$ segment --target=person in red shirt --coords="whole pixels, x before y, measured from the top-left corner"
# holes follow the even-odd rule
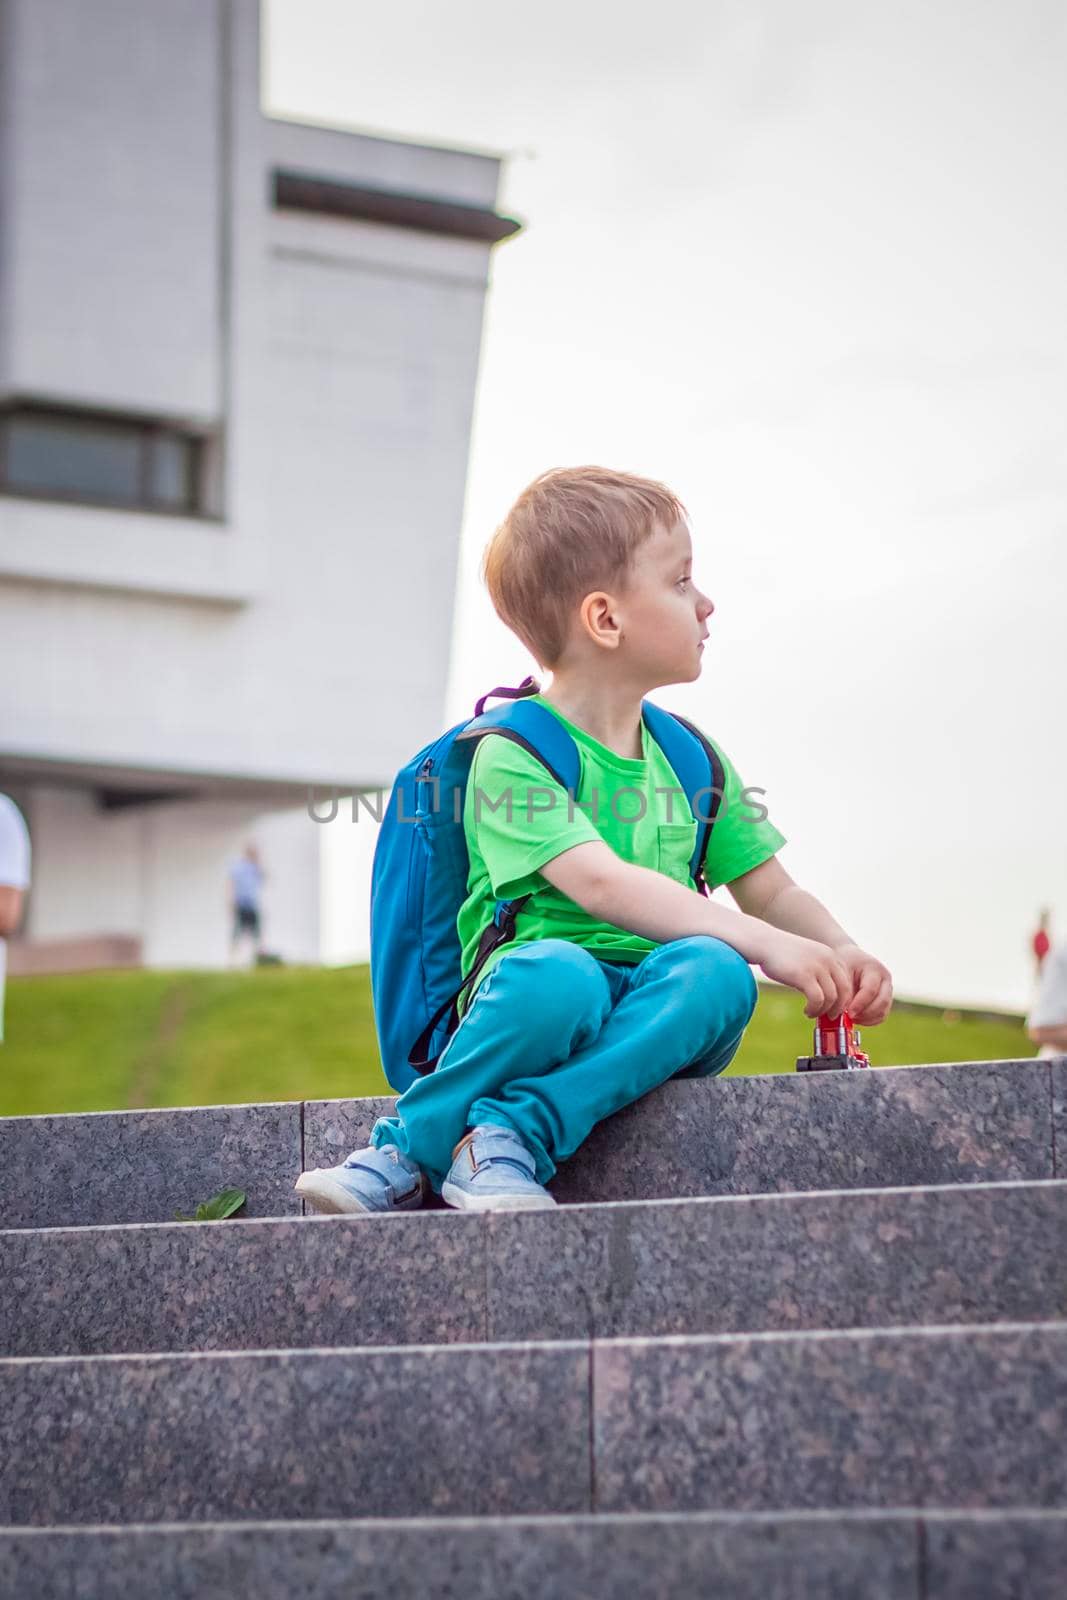
[[[1049,952],[1051,944],[1049,932],[1050,912],[1048,908],[1042,908],[1039,917],[1039,924],[1032,940],[1032,950],[1035,962],[1036,972],[1036,977],[1040,979],[1043,963]]]

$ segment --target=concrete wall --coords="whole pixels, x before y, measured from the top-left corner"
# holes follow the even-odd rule
[[[398,226],[272,209],[273,168],[493,208],[500,167],[495,157],[303,126],[261,114],[258,0],[0,0],[0,394],[198,422],[214,430],[218,518],[113,510],[0,494],[0,773],[36,771],[31,937],[142,932],[148,964],[216,964],[227,958],[224,864],[254,829],[272,874],[266,942],[291,959],[318,959],[320,832],[301,810],[267,818],[254,799],[227,800],[228,782],[390,786],[398,764],[442,725],[460,530],[491,246]],[[151,774],[197,774],[218,798],[102,813],[91,790],[70,788],[74,765]]]
[[[392,226],[271,210],[268,185],[274,165],[492,205],[500,166],[496,159],[308,128],[264,117],[259,110],[258,6],[237,0],[229,9],[227,170],[221,407],[224,427],[223,522],[0,499],[0,629],[20,666],[0,684],[0,720],[7,750],[51,760],[91,760],[266,778],[385,783],[422,733],[441,725],[489,245]],[[108,0],[102,11],[70,0],[46,0],[41,15],[61,22],[64,45],[47,78],[49,101],[29,115],[16,97],[16,138],[4,160],[28,175],[60,164],[59,145],[40,130],[64,119],[67,90],[81,104],[80,61],[94,63],[93,115],[119,130],[98,134],[126,152],[112,180],[140,192],[125,146],[137,137],[137,108],[155,80],[155,54],[121,48],[127,16],[151,31],[171,0]],[[43,303],[31,305],[11,361],[57,397],[84,400],[96,360],[54,335]],[[190,78],[163,120],[195,119],[216,93],[209,44],[217,35],[214,4],[182,0],[191,50],[172,52],[171,76]],[[157,264],[138,243],[140,267],[124,287],[122,316],[134,331],[169,317],[152,283],[161,258],[185,239],[183,214],[154,209],[149,220]],[[87,212],[107,211],[106,165],[78,167],[92,194],[79,200],[65,244],[72,274],[101,275]],[[192,166],[156,140],[149,165],[161,190],[184,194],[190,172],[214,159],[200,127]],[[141,398],[172,406],[210,399],[203,376],[162,397],[163,347],[146,357]],[[39,251],[55,248],[55,238],[23,207],[28,242],[16,252],[16,295]],[[16,0],[14,37],[44,51],[45,22]],[[219,269],[205,210],[197,248]],[[107,251],[123,257],[128,242],[121,217]],[[118,395],[102,378],[95,397]]]
[[[220,182],[223,148],[220,32],[224,0],[166,0],[166,4],[133,4],[125,0],[4,0],[3,49],[7,57],[3,146],[6,245],[2,286],[8,335],[0,369],[0,390],[153,413],[215,419],[221,414],[220,265]]]
[[[141,933],[145,965],[159,967],[216,967],[229,960],[228,866],[250,840],[258,844],[267,878],[263,899],[263,945],[290,961],[318,961],[320,950],[320,896],[317,831],[304,810],[265,813],[246,805],[221,801],[162,803],[104,812],[87,792],[43,785],[31,789],[28,812],[34,853],[32,894],[22,936],[29,940],[66,938],[81,935]]]

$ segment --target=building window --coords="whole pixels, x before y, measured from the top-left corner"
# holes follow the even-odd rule
[[[6,491],[66,500],[190,514],[202,513],[203,441],[199,436],[168,424],[106,416],[94,413],[24,404],[0,410],[0,488]]]

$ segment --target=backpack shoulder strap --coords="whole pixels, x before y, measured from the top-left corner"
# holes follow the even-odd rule
[[[697,838],[690,865],[690,873],[700,893],[709,893],[703,871],[711,833],[721,803],[725,782],[723,765],[715,748],[698,727],[680,714],[668,711],[645,699],[642,705],[643,717],[683,787],[697,823]]]
[[[709,841],[723,795],[725,775],[721,760],[711,741],[688,719],[645,700],[642,704],[642,716],[682,785],[698,825],[690,872],[699,892],[708,893],[704,868]],[[494,731],[514,740],[533,754],[564,789],[576,794],[580,771],[580,758],[575,742],[560,720],[545,708],[524,698],[509,701],[473,717],[455,739],[475,741]]]
[[[515,741],[534,755],[554,780],[575,795],[580,773],[580,758],[576,743],[554,714],[524,698],[509,698],[508,702],[478,714],[456,733],[451,745],[464,745],[464,754],[456,770],[462,774],[461,781],[465,788],[477,741],[495,732]],[[456,992],[445,1000],[424,1027],[408,1055],[408,1065],[421,1076],[435,1069],[437,1055],[431,1058],[430,1051],[435,1034],[448,1013],[446,1030],[450,1035],[458,1024],[458,1001],[464,990],[474,983],[490,954],[513,937],[518,913],[531,895],[527,894],[512,900],[497,900],[492,919],[483,931],[470,970]]]
[[[495,707],[471,719],[463,730],[456,735],[456,742],[467,740],[476,741],[491,732],[499,733],[513,740],[526,749],[545,766],[551,777],[565,789],[576,793],[580,771],[580,758],[576,744],[567,730],[553,713],[527,699],[519,699]]]

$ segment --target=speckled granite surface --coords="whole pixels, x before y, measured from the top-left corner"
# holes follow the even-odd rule
[[[366,1145],[374,1122],[380,1117],[392,1117],[395,1113],[395,1098],[382,1097],[349,1100],[305,1101],[305,1158],[307,1167],[332,1166],[342,1161],[350,1150]]]
[[[1061,1508],[1067,1505],[1067,1324],[980,1329],[607,1342],[593,1344],[595,1509],[619,1511],[927,1506],[946,1508]]]
[[[879,1069],[869,1073],[788,1074],[668,1083],[596,1127],[586,1144],[559,1169],[549,1188],[560,1203],[797,1191],[812,1189],[925,1185],[1067,1176],[1067,1059],[1026,1059]],[[332,1165],[366,1141],[377,1117],[395,1115],[395,1098],[310,1102],[305,1105],[305,1165]],[[1060,1167],[1056,1167],[1054,1118],[1059,1133]],[[430,1206],[442,1209],[444,1202],[432,1195]]]
[[[843,1075],[674,1083],[603,1125],[552,1185],[560,1200],[653,1196],[653,1202],[490,1216],[431,1211],[389,1218],[301,1217],[292,1184],[300,1169],[343,1159],[392,1100],[0,1120],[0,1348],[24,1357],[0,1360],[0,1593],[57,1600],[132,1596],[380,1596],[384,1579],[427,1597],[813,1600],[1062,1600],[1067,1516],[1034,1516],[1033,1507],[1067,1507],[1067,1319],[1067,1278],[1067,1182],[974,1183],[975,1179],[1048,1180],[1067,1157],[1067,1062],[1025,1061]],[[108,1227],[100,1223],[166,1221],[229,1182],[249,1189],[249,1214],[238,1224]],[[132,1345],[202,1353],[39,1359],[42,1350],[128,1350]],[[657,1194],[763,1195],[660,1203]],[[971,1507],[970,1518],[915,1508]],[[797,1333],[847,1324],[873,1331]]]
[[[1067,1318],[1067,1180],[1055,1182],[610,1204],[482,1215],[449,1210],[382,1217],[331,1217],[191,1225],[7,1231],[0,1243],[0,1355],[13,1356],[540,1339]]]
[[[0,1280],[9,1291],[0,1296],[0,1355],[15,1356],[469,1342],[486,1338],[485,1219],[449,1210],[448,1215],[409,1213],[383,1217],[316,1216],[232,1225],[228,1223],[0,1232]]]
[[[1030,1060],[874,1071],[686,1081],[667,1084],[600,1124],[551,1182],[552,1193],[562,1202],[925,1184],[1054,1176],[1052,1076],[1061,1084],[1061,1124],[1066,1119],[1064,1063]],[[350,1150],[365,1144],[376,1117],[393,1113],[393,1098],[0,1119],[0,1227],[12,1228],[170,1220],[227,1185],[245,1188],[249,1201],[241,1218],[300,1215],[304,1209],[292,1186],[302,1169],[338,1164]],[[429,1209],[445,1209],[435,1195]]]
[[[28,1600],[128,1600],[130,1595],[161,1594],[168,1600],[229,1600],[248,1595],[275,1600],[381,1600],[382,1594],[417,1595],[423,1600],[618,1600],[708,1600],[709,1595],[734,1600],[918,1600],[918,1537],[915,1517],[834,1518],[592,1517],[407,1522],[114,1532],[78,1531],[0,1535],[0,1591]]]
[[[923,1517],[923,1568],[925,1584],[919,1600],[1063,1600],[1067,1590],[1067,1512],[999,1517],[995,1515],[965,1517],[929,1515]]]
[[[489,1215],[489,1336],[540,1339],[1055,1319],[1067,1316],[1067,1181],[1007,1184],[564,1207],[555,1211]]]
[[[301,1103],[286,1103],[0,1119],[0,1227],[13,1228],[173,1221],[177,1212],[192,1215],[197,1205],[225,1187],[245,1189],[248,1203],[241,1217],[301,1215],[301,1203],[292,1186],[301,1168]]]
[[[678,1600],[1041,1600],[1062,1600],[1067,1557],[1067,1514],[935,1514],[904,1510],[888,1513],[743,1516],[710,1514],[436,1519],[89,1529],[0,1531],[0,1592],[28,1600],[123,1600],[152,1593],[169,1600],[231,1600],[248,1595],[267,1600],[380,1600],[386,1571],[393,1590],[431,1600]]]
[[[891,1508],[904,1505],[959,1509],[1067,1507],[1067,1324],[917,1332],[713,1337],[378,1350],[0,1361],[0,1525],[579,1511],[732,1511]]]
[[[1054,1177],[1049,1062],[1020,1062],[970,1063],[849,1073],[797,1074],[668,1084],[594,1128],[590,1138],[552,1180],[551,1190],[559,1201],[619,1199],[925,1184]]]
[[[1050,1069],[1060,1064],[1031,1060],[883,1069],[874,1072],[778,1075],[668,1083],[597,1126],[580,1150],[559,1169],[548,1187],[560,1203],[839,1188],[894,1186],[1054,1177]],[[305,1109],[306,1165],[333,1165],[366,1140],[376,1117],[393,1115],[395,1101],[386,1100],[309,1102]],[[1067,1161],[1067,1130],[1062,1144]]]
[[[564,1512],[590,1509],[588,1347],[559,1344],[375,1350],[0,1361],[0,1526],[101,1522]]]
[[[1049,1063],[1051,1080],[1052,1128],[1054,1159],[1058,1175],[1067,1176],[1067,1058],[1058,1058]]]

